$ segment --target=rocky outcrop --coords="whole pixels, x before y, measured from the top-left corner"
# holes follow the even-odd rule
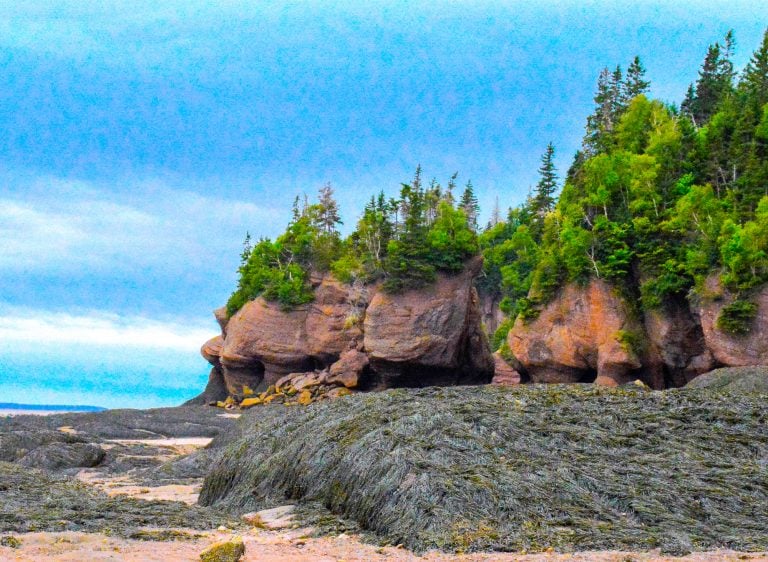
[[[768,286],[750,299],[757,304],[757,316],[748,335],[727,334],[717,327],[717,321],[724,307],[733,302],[734,297],[721,287],[718,275],[713,275],[706,281],[704,293],[692,306],[686,299],[670,300],[658,309],[646,310],[639,319],[636,307],[630,306],[625,298],[603,280],[592,280],[588,286],[567,285],[529,324],[517,319],[508,337],[509,348],[520,363],[519,371],[533,382],[565,383],[578,382],[594,382],[611,386],[639,379],[653,388],[680,387],[705,372],[723,366],[768,365],[768,340],[764,335],[768,329]]]
[[[250,301],[229,319],[222,317],[221,308],[215,312],[223,333],[207,342],[200,351],[213,367],[211,382],[215,387],[215,374],[219,373],[229,395],[243,397],[251,391],[260,392],[287,375],[295,373],[323,371],[327,384],[364,390],[389,387],[487,383],[492,379],[494,365],[488,341],[482,327],[478,297],[472,282],[482,266],[482,259],[474,259],[459,275],[440,275],[430,286],[397,294],[387,294],[377,285],[367,287],[341,283],[329,275],[314,280],[315,298],[312,303],[289,310],[260,298]]]
[[[526,323],[519,318],[508,335],[508,344],[513,354],[522,365],[531,382],[547,383],[560,382],[594,382],[614,386],[639,378],[642,365],[638,351],[634,345],[634,335],[641,332],[641,325],[632,319],[626,304],[611,288],[608,284],[600,280],[593,280],[585,289],[572,284],[567,286],[540,314],[533,322]]]
[[[437,384],[443,385],[480,383],[489,382],[493,373],[493,362],[489,345],[481,324],[478,296],[472,282],[482,264],[481,260],[474,260],[461,274],[453,276],[440,276],[435,283],[423,289],[407,291],[394,296],[377,291],[366,310],[364,326],[364,344],[374,375],[371,385],[381,388],[400,386],[414,387]]]
[[[736,297],[723,288],[717,276],[711,276],[706,280],[704,293],[698,304],[698,313],[700,317],[704,340],[716,363],[723,366],[768,365],[768,309],[768,285],[757,292],[750,300],[757,305],[757,314],[748,334],[740,335],[728,334],[717,328],[717,321],[724,307],[732,303]]]

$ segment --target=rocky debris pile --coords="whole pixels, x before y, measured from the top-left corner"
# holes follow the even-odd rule
[[[482,267],[482,259],[471,260],[463,272],[456,275],[440,274],[431,286],[390,295],[376,285],[343,284],[328,275],[314,279],[314,302],[287,311],[261,297],[249,302],[229,319],[221,308],[215,312],[222,333],[204,344],[200,352],[212,366],[208,387],[194,403],[224,402],[229,395],[239,403],[248,397],[248,389],[261,394],[289,375],[325,373],[323,385],[364,391],[384,388],[489,383],[493,376],[494,362],[482,323],[478,295],[472,283]]]
[[[233,396],[229,396],[224,400],[209,404],[228,409],[246,409],[256,406],[265,405],[273,403],[288,406],[306,406],[319,400],[332,399],[352,394],[353,390],[357,385],[357,379],[347,375],[341,378],[336,377],[327,370],[304,373],[293,373],[279,379],[276,383],[257,395],[248,387],[243,387],[243,399],[238,399]]]
[[[727,334],[716,326],[722,309],[734,299],[720,284],[716,275],[707,280],[703,297],[691,306],[685,300],[668,302],[661,308],[647,311],[639,316],[636,307],[616,288],[601,280],[592,280],[586,287],[572,284],[561,289],[555,298],[543,308],[536,318],[527,322],[519,317],[509,333],[507,342],[523,381],[546,383],[593,382],[609,386],[620,385],[638,378],[656,389],[682,386],[701,374],[720,366],[768,365],[768,341],[764,336],[768,328],[768,287],[763,288],[753,299],[758,308],[750,333],[742,335]]]
[[[615,388],[588,385],[530,385],[390,390],[319,403],[312,408],[267,407],[268,412],[245,412],[241,421],[243,436],[228,446],[207,477],[200,498],[201,504],[223,508],[236,515],[284,504],[286,497],[322,504],[378,536],[378,540],[420,551],[433,548],[455,551],[497,550],[508,551],[661,550],[672,554],[723,547],[752,551],[768,549],[768,490],[764,460],[768,457],[767,408],[764,394],[726,394],[693,388],[656,392],[631,384]]]

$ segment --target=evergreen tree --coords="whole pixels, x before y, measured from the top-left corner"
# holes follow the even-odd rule
[[[474,193],[474,189],[470,180],[466,185],[460,201],[460,208],[463,210],[470,228],[476,233],[478,225],[478,220],[480,209],[478,201]]]
[[[626,107],[625,90],[621,67],[617,65],[611,75],[610,84],[610,121],[611,125],[608,130],[612,131],[620,116]]]
[[[582,145],[583,152],[589,157],[605,149],[607,145],[607,135],[612,131],[615,105],[614,100],[615,90],[612,84],[612,74],[608,68],[603,68],[598,78],[597,89],[594,99],[596,107],[594,113],[588,117],[585,136]]]
[[[555,152],[554,145],[550,142],[541,158],[541,165],[538,171],[540,176],[534,192],[532,201],[534,214],[541,217],[554,209],[555,201],[555,193],[557,190],[557,177],[554,162],[554,156]]]
[[[494,206],[492,210],[490,219],[489,224],[489,229],[497,225],[501,222],[501,216],[499,202],[499,198],[497,194],[494,202]]]
[[[450,178],[447,184],[446,189],[444,193],[443,199],[452,206],[455,204],[455,198],[453,192],[456,187],[456,180],[458,176],[458,172],[455,172]]]
[[[336,224],[342,224],[339,212],[338,205],[334,197],[334,192],[330,182],[324,185],[319,191],[319,195],[316,220],[319,229],[326,234],[331,234],[336,232]]]
[[[768,103],[768,28],[764,34],[760,47],[752,56],[744,72],[743,82],[754,107],[762,109],[765,104]]]
[[[241,267],[245,266],[249,259],[253,249],[251,241],[251,236],[249,232],[247,232],[245,238],[243,242],[243,249],[241,255],[241,261],[240,263]]]
[[[680,107],[680,112],[688,116],[693,120],[695,125],[699,125],[695,121],[696,100],[696,96],[695,89],[693,84],[689,84],[685,97]]]
[[[650,82],[644,79],[646,71],[641,62],[639,57],[635,56],[631,64],[629,65],[623,85],[623,98],[626,103],[638,95],[646,93],[650,86]]]

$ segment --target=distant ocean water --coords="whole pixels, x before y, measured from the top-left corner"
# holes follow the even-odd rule
[[[74,405],[79,404],[110,408],[143,408],[178,405],[201,392],[207,380],[209,366],[197,353],[163,348],[99,346],[77,346],[57,344],[39,345],[0,342],[0,402],[39,405]]]

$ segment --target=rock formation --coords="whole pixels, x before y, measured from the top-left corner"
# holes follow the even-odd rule
[[[520,364],[518,370],[532,382],[592,382],[613,386],[639,379],[655,389],[682,386],[699,375],[719,366],[768,365],[768,341],[764,335],[768,329],[768,288],[764,288],[752,299],[758,306],[758,312],[750,333],[742,336],[727,334],[717,328],[717,319],[723,308],[735,298],[720,286],[717,275],[713,275],[706,282],[704,294],[693,306],[684,300],[669,302],[659,309],[647,311],[640,317],[633,306],[612,287],[602,280],[592,280],[585,288],[572,284],[561,289],[557,296],[543,308],[538,317],[527,323],[518,318],[508,336],[509,347]]]
[[[329,275],[314,279],[315,297],[314,302],[286,311],[278,305],[259,298],[249,302],[228,320],[219,308],[215,313],[223,333],[204,344],[200,352],[212,365],[211,379],[205,394],[213,401],[222,399],[218,391],[223,383],[228,394],[239,397],[264,390],[288,375],[310,372],[323,372],[322,384],[366,390],[393,387],[415,387],[432,385],[477,384],[490,382],[494,371],[494,362],[482,324],[478,297],[472,283],[481,266],[481,259],[474,259],[459,275],[439,275],[435,283],[423,288],[390,295],[376,285],[365,287],[341,283]]]

